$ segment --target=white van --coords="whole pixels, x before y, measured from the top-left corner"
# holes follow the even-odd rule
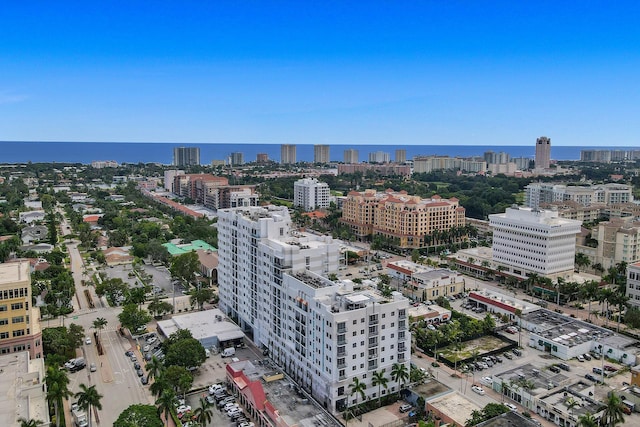
[[[222,357],[230,357],[235,355],[236,351],[234,347],[228,347],[230,348],[225,348],[221,354]]]

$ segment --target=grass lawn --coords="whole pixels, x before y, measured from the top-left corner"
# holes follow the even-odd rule
[[[508,347],[509,344],[494,336],[485,336],[473,340],[462,343],[462,349],[458,352],[454,351],[453,344],[441,349],[438,349],[438,353],[451,362],[463,360],[474,357],[474,350],[477,350],[477,356],[481,357],[485,354],[504,347]]]

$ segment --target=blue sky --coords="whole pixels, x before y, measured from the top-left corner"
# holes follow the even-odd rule
[[[640,146],[640,24],[640,2],[615,1],[367,1],[144,1],[75,2],[63,1],[3,2],[0,16],[0,140],[263,143],[425,145],[530,145],[541,135],[551,136],[553,144],[583,146]]]

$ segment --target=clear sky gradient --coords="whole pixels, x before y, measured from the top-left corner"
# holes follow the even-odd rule
[[[640,146],[640,2],[636,1],[287,1],[6,1],[0,8],[0,140],[339,144],[432,145],[530,145],[541,135],[551,136],[553,144],[583,146]]]

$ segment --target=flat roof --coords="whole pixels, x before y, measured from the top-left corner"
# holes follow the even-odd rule
[[[200,250],[204,250],[217,251],[216,248],[201,240],[195,240],[190,243],[182,244],[166,243],[162,245],[169,251],[172,256],[185,254],[194,251]]]
[[[520,427],[535,427],[538,425],[531,420],[526,418],[522,415],[514,411],[509,411],[476,425],[476,427],[511,427],[515,426]]]
[[[541,401],[547,404],[549,408],[553,408],[553,410],[559,410],[565,413],[572,413],[576,418],[588,412],[595,415],[605,406],[603,404],[589,398],[582,392],[594,387],[588,384],[578,383],[554,392],[546,396],[540,398]],[[571,408],[570,412],[569,405],[573,401],[579,403]]]
[[[20,262],[0,263],[0,286],[8,285],[30,280],[30,266],[28,261],[18,261]]]
[[[465,425],[466,421],[471,418],[473,411],[480,411],[483,409],[465,396],[455,391],[449,391],[449,392],[438,395],[431,399],[427,398],[426,403],[452,419],[461,425]]]
[[[512,382],[516,382],[520,379],[525,379],[532,382],[533,388],[529,390],[529,394],[534,395],[534,396],[568,382],[569,378],[561,372],[562,373],[554,373],[545,369],[539,369],[531,364],[525,364],[503,372],[493,376],[498,379],[498,382],[504,381],[504,383]]]
[[[30,360],[28,351],[24,351],[0,356],[0,426],[18,426],[17,419],[21,417],[27,419],[36,419],[49,423],[48,405],[43,385],[45,375],[44,358]]]
[[[195,311],[190,313],[175,315],[170,319],[158,321],[158,326],[162,331],[164,335],[168,336],[180,329],[188,329],[194,338],[200,341],[215,336],[221,341],[243,338],[244,334],[239,326],[227,320],[226,316],[218,309],[213,309],[202,311]]]
[[[524,314],[536,311],[541,309],[541,307],[535,304],[518,299],[514,297],[487,289],[484,289],[476,291],[471,291],[469,294],[469,298],[476,301],[508,309],[514,311],[519,308]]]

